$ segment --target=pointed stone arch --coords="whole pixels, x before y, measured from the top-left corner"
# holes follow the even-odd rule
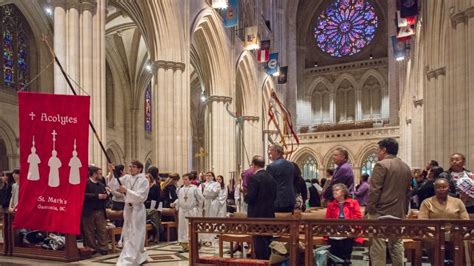
[[[359,82],[357,82],[354,76],[350,74],[346,73],[344,73],[339,76],[338,77],[333,84],[334,84],[333,86],[334,92],[338,89],[342,82],[346,80],[347,81],[354,87],[352,88],[356,88],[360,87],[359,84]]]
[[[261,92],[260,94],[257,87],[257,79],[256,75],[257,71],[256,61],[253,55],[248,51],[244,51],[241,55],[237,61],[236,70],[237,68],[237,90],[241,89],[242,101],[242,114],[249,115],[258,116],[259,112],[258,108],[261,96]]]
[[[0,118],[0,139],[2,139],[5,145],[7,158],[8,158],[8,163],[9,169],[7,170],[11,170],[14,167],[18,167],[19,161],[18,162],[19,156],[19,149],[18,147],[16,135],[14,130],[9,126],[7,122]],[[2,170],[6,170],[8,169],[4,169]]]
[[[209,7],[202,10],[196,17],[191,29],[191,63],[197,73],[199,73],[204,86],[209,95],[232,96],[231,86],[233,78],[228,75],[234,72],[230,70],[231,65],[229,64],[230,60],[229,42],[221,22],[215,10]]]
[[[107,143],[107,151],[110,151],[111,153],[117,161],[112,163],[119,164],[125,164],[125,156],[123,150],[120,146],[116,141],[112,140]]]
[[[333,84],[325,77],[320,76],[313,80],[307,90],[305,96],[306,100],[311,100],[311,98],[315,90],[320,83],[324,84],[325,87],[328,88],[329,92],[332,93],[335,91]]]
[[[367,155],[377,150],[378,144],[376,143],[371,143],[366,145],[365,145],[359,150],[355,156],[355,160],[356,159],[354,163],[356,167],[361,167],[362,160],[363,161],[366,157]]]
[[[303,147],[299,149],[290,157],[292,161],[293,161],[300,165],[305,158],[306,160],[306,157],[310,156],[314,157],[317,163],[319,169],[323,164],[323,159],[320,153],[317,152],[309,147]]]

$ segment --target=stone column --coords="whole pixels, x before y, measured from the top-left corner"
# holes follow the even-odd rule
[[[388,84],[389,92],[388,90],[389,114],[389,124],[394,125],[399,125],[399,83],[397,80],[399,73],[405,73],[398,70],[398,66],[394,56],[392,45],[388,45],[391,47],[388,50]],[[388,16],[386,22],[387,24],[388,36],[393,36],[397,34],[396,31],[397,31],[396,26],[393,22],[395,20],[396,8],[396,1],[387,1],[388,9]]]
[[[362,102],[361,104],[362,96],[362,91],[360,88],[356,88],[355,91],[355,98],[356,103],[355,108],[356,108],[355,113],[355,121],[359,121],[362,120],[363,115],[362,114]]]
[[[335,92],[331,92],[329,96],[330,103],[329,108],[330,123],[336,123],[336,108],[335,104],[336,96]]]
[[[69,1],[59,0],[54,0],[54,48],[59,60],[67,73],[70,77],[74,88],[79,95],[89,95],[91,98],[90,118],[100,138],[104,144],[106,143],[105,136],[106,125],[105,112],[105,32],[106,0],[73,0]],[[91,131],[89,138],[89,163],[93,163],[105,169],[106,165],[105,155],[102,151],[98,142]],[[58,94],[73,94],[58,67],[59,66],[55,66],[54,77],[54,92]],[[80,86],[76,85],[76,81]]]
[[[101,140],[104,145],[106,144],[106,91],[105,86],[106,76],[105,72],[106,68],[105,61],[106,52],[105,47],[105,31],[107,0],[96,0],[96,11],[93,17],[92,23],[93,27],[92,40],[93,40],[92,59],[93,68],[92,77],[92,93],[90,94],[91,98],[91,120],[94,125]],[[106,158],[101,149],[98,141],[94,139],[90,148],[92,155],[89,160],[106,169]],[[89,138],[95,138],[91,133]]]
[[[66,57],[66,23],[67,19],[66,14],[66,1],[57,0],[53,2],[54,6],[54,44],[54,50],[57,57],[61,64],[64,66],[67,64]],[[54,66],[54,93],[59,94],[66,94],[69,90],[66,81],[63,76],[58,65],[56,63]]]
[[[155,76],[155,106],[155,115],[153,116],[155,128],[154,133],[155,156],[157,165],[161,172],[177,172],[181,174],[191,171],[191,147],[189,141],[191,137],[190,112],[190,92],[186,87],[183,78],[183,74],[185,66],[183,63],[160,60],[154,62]]]
[[[79,1],[75,0],[76,1],[68,1],[67,12],[67,29],[66,33],[67,37],[66,62],[63,66],[70,77],[72,79],[71,82],[77,94],[79,92],[78,86],[72,80],[79,82],[80,80],[80,49],[80,32],[81,26],[79,23],[79,15],[80,5]],[[67,89],[68,94],[72,93],[68,87]]]
[[[232,98],[227,96],[218,96],[214,95],[209,97],[206,103],[208,106],[208,113],[210,113],[208,122],[209,126],[208,142],[209,144],[209,170],[213,171],[216,175],[221,174],[225,176],[231,171],[234,171],[236,168],[234,164],[235,160],[235,124],[234,119],[231,115],[227,113],[226,105],[231,103]]]

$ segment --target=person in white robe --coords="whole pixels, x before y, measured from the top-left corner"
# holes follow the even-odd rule
[[[224,179],[222,175],[218,175],[216,179],[216,181],[219,185],[220,188],[219,193],[217,198],[213,203],[216,210],[216,217],[226,217],[227,211],[227,197],[228,193],[227,189],[225,185]]]
[[[219,195],[220,189],[220,185],[215,180],[215,176],[213,172],[208,172],[206,175],[206,182],[202,183],[200,188],[204,197],[204,208],[203,206],[204,213],[204,217],[217,217],[217,209],[215,208],[217,199]],[[201,238],[205,246],[211,246],[214,241],[215,235],[209,234],[204,234]]]
[[[124,194],[125,203],[124,214],[124,222],[122,230],[122,234],[123,248],[116,265],[125,266],[140,265],[148,260],[148,256],[144,246],[146,231],[146,216],[144,202],[147,198],[149,190],[149,184],[143,172],[143,164],[138,161],[132,161],[130,165],[130,175],[125,175],[120,178],[122,185],[119,185],[117,179],[113,177],[108,183],[111,190],[114,190]]]
[[[182,247],[184,252],[188,251],[189,234],[188,229],[188,221],[185,217],[199,217],[199,206],[201,206],[204,200],[201,190],[196,186],[191,183],[190,179],[190,174],[183,174],[183,186],[178,191],[178,198],[175,202],[171,204],[171,207],[175,207],[178,211],[178,242]]]
[[[206,175],[206,182],[202,183],[201,186],[201,190],[204,197],[205,198],[204,203],[204,217],[217,217],[217,209],[213,208],[214,205],[215,207],[215,203],[213,204],[217,199],[219,195],[220,190],[220,186],[216,181],[214,173],[210,172],[209,171]]]

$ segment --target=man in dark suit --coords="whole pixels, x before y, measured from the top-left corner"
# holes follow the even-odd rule
[[[267,170],[270,175],[274,178],[277,184],[277,197],[274,204],[275,208],[275,212],[293,212],[295,205],[296,201],[296,197],[293,184],[294,175],[295,171],[294,166],[291,162],[283,158],[283,147],[275,144],[270,147],[269,152],[269,157],[273,162],[267,166]]]
[[[254,174],[248,178],[248,182],[247,193],[244,199],[248,206],[247,214],[249,218],[275,218],[274,204],[277,194],[277,184],[273,177],[264,169],[265,166],[265,162],[262,156],[253,156],[251,168]],[[268,260],[270,255],[270,250],[269,245],[271,241],[271,236],[258,236],[254,238],[254,242],[255,252],[257,259],[261,259]]]

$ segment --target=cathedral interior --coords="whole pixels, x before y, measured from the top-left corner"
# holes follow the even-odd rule
[[[423,169],[429,160],[436,160],[446,166],[452,153],[465,154],[467,167],[474,166],[474,49],[474,1],[460,0],[418,1],[414,22],[401,19],[397,1],[371,0],[255,0],[222,1],[236,4],[235,10],[214,8],[218,0],[0,0],[0,48],[2,52],[0,65],[0,172],[19,168],[19,133],[17,92],[24,91],[63,94],[73,94],[47,46],[52,47],[78,94],[91,96],[90,118],[105,146],[107,154],[115,164],[126,164],[135,158],[143,163],[146,169],[153,164],[163,173],[186,173],[192,170],[211,171],[233,179],[249,166],[253,155],[264,155],[268,160],[267,149],[272,142],[282,144],[287,152],[287,158],[300,166],[304,179],[323,178],[326,170],[334,165],[332,154],[338,148],[347,149],[356,180],[364,173],[370,174],[376,162],[377,142],[383,138],[395,138],[400,144],[399,157],[413,169]],[[91,130],[89,140],[89,163],[107,169],[107,161]],[[347,3],[351,12],[335,8],[341,2]],[[239,13],[235,21],[228,21],[229,12]]]

